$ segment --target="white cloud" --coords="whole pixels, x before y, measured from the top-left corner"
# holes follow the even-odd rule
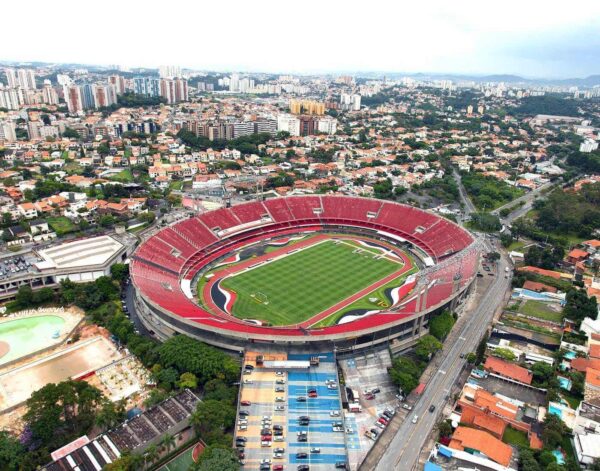
[[[569,75],[564,57],[559,61],[546,56],[537,62],[526,54],[532,38],[557,38],[585,27],[600,36],[600,2],[592,0],[565,2],[516,0],[498,2],[472,1],[411,1],[265,0],[250,1],[228,0],[218,2],[105,0],[101,2],[83,2],[71,0],[36,1],[27,3],[9,2],[3,6],[3,18],[15,20],[2,22],[4,42],[0,59],[113,64],[154,67],[164,63],[206,69],[313,72],[320,71],[357,70],[487,73],[508,73]],[[592,72],[595,64],[572,64],[572,70]]]

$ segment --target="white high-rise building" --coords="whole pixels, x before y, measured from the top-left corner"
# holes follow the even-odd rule
[[[160,66],[159,69],[159,74],[160,78],[166,78],[170,79],[175,78],[182,77],[181,67],[172,65],[167,65],[165,66]]]
[[[15,88],[19,85],[18,82],[18,78],[15,69],[10,68],[6,68],[5,71],[5,75],[7,80],[8,88]]]
[[[237,74],[233,74],[230,76],[229,85],[229,91],[234,92],[238,92],[239,90],[240,82],[239,75]]]
[[[337,120],[331,117],[324,117],[319,119],[317,127],[318,131],[332,135],[336,133],[337,129]]]
[[[57,74],[57,83],[61,86],[70,86],[74,83],[71,77],[67,75],[63,74]]]
[[[4,141],[5,142],[14,142],[17,140],[15,126],[14,122],[10,121],[0,121],[0,142]]]
[[[300,136],[300,120],[295,116],[288,114],[280,114],[277,118],[277,132],[283,131],[288,133],[293,136]]]
[[[51,105],[58,105],[59,101],[58,93],[56,91],[52,86],[50,80],[44,80],[44,83],[42,91],[42,97],[43,103]]]
[[[592,152],[597,149],[598,149],[598,142],[591,139],[586,139],[585,141],[580,144],[580,146],[579,151],[583,153],[588,153]]]
[[[25,90],[32,90],[36,89],[35,74],[32,69],[18,69],[17,72],[18,79],[18,83],[21,88]]]
[[[357,94],[350,94],[342,93],[340,97],[340,102],[342,109],[346,110],[359,111],[361,106],[361,95]]]
[[[22,90],[19,88],[4,88],[0,83],[0,108],[5,108],[11,110],[18,110],[20,106],[24,102]]]

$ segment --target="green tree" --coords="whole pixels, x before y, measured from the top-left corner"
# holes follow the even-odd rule
[[[188,388],[191,389],[196,389],[198,385],[198,379],[193,373],[187,372],[182,374],[181,375],[178,382],[178,387],[182,389]]]
[[[102,405],[95,418],[95,424],[103,430],[105,430],[112,428],[123,421],[126,416],[125,401],[122,400],[115,402],[106,399],[102,401]]]
[[[437,427],[438,429],[439,434],[439,438],[447,437],[451,435],[452,433],[452,427],[448,421],[444,420],[439,423]]]
[[[213,446],[208,446],[200,456],[197,463],[194,464],[190,469],[194,471],[213,471],[217,470],[222,471],[238,471],[240,467],[237,457],[234,450],[230,448],[225,448]]]
[[[455,320],[448,310],[444,310],[442,313],[432,318],[429,322],[429,328],[430,334],[442,342],[450,332],[455,322]]]
[[[116,263],[111,266],[110,270],[112,279],[116,281],[120,282],[124,281],[129,274],[129,265],[120,263]]]
[[[21,469],[20,466],[23,460],[23,456],[26,451],[24,447],[17,438],[6,431],[0,431],[0,469],[11,470],[16,470]]]
[[[442,344],[434,337],[431,335],[425,335],[418,340],[415,348],[415,352],[417,356],[421,359],[426,361],[430,359],[432,355],[433,355],[442,348]]]
[[[234,381],[238,378],[239,372],[239,366],[232,358],[220,351],[203,343],[183,335],[179,335],[172,337],[162,344],[159,349],[159,354],[163,365],[167,367],[172,366],[181,372],[190,372],[194,374],[199,378],[200,382],[204,382],[216,378],[228,381]]]
[[[209,436],[216,431],[221,432],[233,426],[236,415],[236,408],[232,405],[225,402],[212,399],[208,399],[198,404],[196,409],[191,417],[191,422],[194,427],[200,436]]]
[[[33,393],[26,403],[27,411],[24,416],[25,421],[29,426],[34,437],[50,447],[56,447],[61,445],[70,438],[86,433],[93,424],[96,411],[102,403],[103,397],[100,391],[86,382],[69,380],[56,384],[50,383]]]
[[[478,345],[476,352],[476,364],[480,364],[484,359],[485,354],[487,347],[487,343],[489,339],[489,334],[486,332],[484,336]]]
[[[172,448],[175,447],[176,443],[175,438],[174,436],[168,433],[166,433],[161,440],[161,446],[165,449],[168,454]]]
[[[510,349],[506,348],[497,348],[493,350],[492,355],[508,361],[512,361],[516,360],[516,356]]]
[[[551,380],[554,378],[555,371],[553,366],[548,364],[544,362],[535,362],[530,368],[533,375],[533,382],[539,387],[546,388]]]
[[[24,285],[19,288],[17,293],[15,297],[15,302],[19,307],[24,308],[31,306],[33,303],[33,292],[32,288],[28,285]]]

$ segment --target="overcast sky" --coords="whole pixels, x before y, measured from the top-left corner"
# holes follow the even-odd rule
[[[578,77],[600,73],[600,0],[504,0],[500,1],[374,0],[234,0],[206,1],[104,0],[93,2],[86,0],[34,0],[29,2],[5,1],[2,6],[3,45],[0,49],[0,60],[64,62],[154,67],[164,64],[174,64],[202,70],[225,70],[305,73],[351,71],[468,73],[475,74],[507,73],[533,77]]]

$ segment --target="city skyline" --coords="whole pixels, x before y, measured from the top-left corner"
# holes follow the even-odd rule
[[[108,1],[91,16],[70,8],[68,1],[35,4],[28,16],[28,29],[45,32],[48,20],[61,10],[67,27],[51,31],[52,41],[40,41],[38,36],[24,37],[17,22],[7,22],[6,36],[20,39],[5,49],[0,60],[23,62],[73,63],[155,68],[162,64],[173,64],[196,70],[211,70],[311,74],[354,72],[487,75],[492,74],[511,74],[534,78],[561,78],[584,77],[598,73],[597,64],[600,57],[600,4],[586,0],[577,1],[569,10],[558,4],[524,4],[511,0],[492,10],[472,2],[462,2],[449,6],[437,1],[416,5],[389,5],[381,1],[372,2],[367,6],[354,2],[321,4],[310,0],[302,7],[268,1],[257,7],[234,1],[227,8],[234,15],[224,16],[221,7],[212,4],[180,8],[172,22],[166,23],[152,1],[143,12],[132,5]],[[117,34],[101,34],[114,22],[128,25],[116,29]],[[18,7],[12,4],[5,7],[9,16],[18,14]],[[219,47],[199,47],[204,42]]]

